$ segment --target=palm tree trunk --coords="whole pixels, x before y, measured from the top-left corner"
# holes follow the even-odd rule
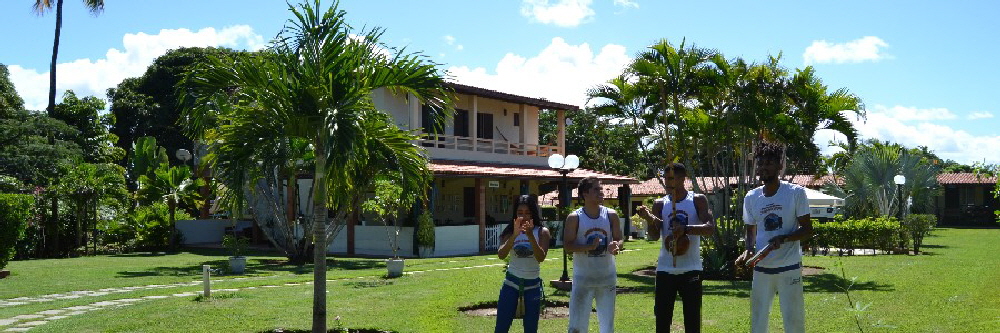
[[[52,116],[54,111],[56,94],[56,69],[58,53],[62,22],[63,12],[63,0],[58,0],[56,7],[56,24],[52,55],[50,66],[50,83],[48,99],[47,111],[50,116]]]
[[[325,179],[327,158],[324,140],[320,139],[315,144],[316,160],[314,182],[313,228],[314,236],[314,281],[313,314],[312,333],[327,333],[326,320],[327,316],[326,307],[326,275],[327,213],[327,207]]]
[[[169,235],[168,246],[170,249],[174,249],[176,245],[175,243],[176,235],[175,212],[177,204],[176,200],[173,195],[169,198],[168,203],[169,213],[170,231]]]

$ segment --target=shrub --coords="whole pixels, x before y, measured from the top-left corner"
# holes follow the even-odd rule
[[[935,215],[929,214],[913,214],[906,217],[904,225],[912,240],[914,253],[919,253],[919,249],[922,244],[923,238],[929,234],[932,229],[936,226],[937,220]]]
[[[127,229],[119,231],[127,235],[130,232],[134,233],[135,245],[137,248],[150,249],[162,249],[170,246],[170,232],[169,209],[166,204],[158,202],[148,206],[141,206],[136,209],[128,222]],[[175,214],[175,220],[184,220],[193,219],[190,215],[179,209]],[[176,234],[180,237],[180,232]],[[176,242],[177,245],[182,242]]]
[[[242,256],[244,252],[246,252],[249,242],[247,238],[238,236],[230,235],[225,235],[223,238],[223,245],[231,251],[233,257],[238,257]]]
[[[842,250],[865,249],[872,249],[890,252],[897,249],[906,247],[909,242],[909,235],[900,224],[898,220],[892,217],[877,217],[875,218],[851,219],[838,222],[832,222],[813,225],[814,237],[806,243],[809,247],[818,248],[837,248]]]
[[[26,222],[31,215],[31,209],[34,204],[34,199],[31,195],[11,194],[0,194],[0,269],[3,269],[14,255],[15,246],[24,233]]]
[[[435,227],[431,213],[427,210],[424,210],[424,212],[418,216],[415,234],[416,242],[417,246],[421,246],[434,247],[435,243]]]
[[[738,269],[734,264],[736,260],[745,248],[741,240],[744,230],[744,224],[740,220],[723,217],[716,219],[716,230],[713,236],[709,237],[702,237],[702,243],[701,252],[703,259],[703,265],[705,276],[727,279],[747,278],[749,276],[745,270]]]

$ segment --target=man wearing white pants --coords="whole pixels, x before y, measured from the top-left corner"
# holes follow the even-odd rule
[[[597,315],[601,333],[610,333],[614,331],[614,320],[616,285],[616,266],[614,256],[621,250],[622,234],[617,213],[612,209],[602,206],[603,192],[599,180],[593,177],[582,179],[578,187],[578,194],[584,201],[584,206],[570,214],[565,221],[564,235],[565,251],[573,252],[573,273],[569,309],[569,333],[583,333],[588,331],[592,303],[596,303]]]
[[[741,264],[770,244],[772,249],[754,268],[751,296],[751,333],[764,333],[768,331],[769,312],[776,292],[779,299],[783,322],[784,331],[788,333],[805,332],[805,314],[801,267],[802,252],[799,241],[811,237],[812,231],[808,201],[803,187],[778,180],[778,176],[782,166],[783,147],[769,143],[762,143],[755,148],[756,173],[763,185],[748,192],[744,200],[743,218],[747,226],[746,231],[747,249],[737,261]]]

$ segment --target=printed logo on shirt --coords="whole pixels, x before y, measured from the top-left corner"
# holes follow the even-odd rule
[[[772,231],[781,229],[783,224],[782,217],[779,216],[773,213],[767,215],[764,219],[764,225],[765,231]]]
[[[763,215],[767,214],[774,211],[779,211],[783,209],[782,205],[771,203],[760,209],[760,214]]]
[[[525,239],[521,240],[516,240],[513,247],[513,251],[517,257],[522,258],[533,257],[533,249],[529,241]]]
[[[608,238],[607,232],[601,228],[591,228],[584,233],[585,244],[592,244],[594,241],[596,239],[600,241],[597,248],[588,252],[588,256],[603,256],[607,250]]]
[[[675,222],[679,222],[684,225],[688,225],[688,218],[689,214],[683,210],[678,210],[674,213],[668,215],[668,226],[674,224]]]

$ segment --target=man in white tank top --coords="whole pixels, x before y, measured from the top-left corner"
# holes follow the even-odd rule
[[[603,193],[600,182],[597,178],[588,177],[580,181],[577,194],[584,200],[584,207],[572,212],[565,221],[564,235],[565,251],[573,252],[573,272],[569,311],[569,333],[588,333],[591,304],[596,301],[597,316],[601,333],[613,333],[617,271],[614,258],[622,248],[622,235],[619,218],[614,210],[602,205]]]
[[[793,333],[805,332],[805,314],[801,267],[801,250],[800,241],[810,238],[812,234],[811,218],[806,194],[803,187],[780,181],[778,176],[782,167],[783,146],[763,142],[755,148],[756,173],[763,185],[748,192],[744,200],[743,218],[746,225],[746,250],[736,262],[741,264],[768,245],[772,248],[768,254],[754,266],[751,295],[751,333],[763,333],[768,331],[769,314],[775,294],[777,293],[783,321],[784,332]]]
[[[669,332],[676,298],[679,293],[682,301],[685,333],[700,332],[702,296],[702,258],[700,252],[700,241],[702,236],[712,236],[716,230],[706,195],[692,193],[685,189],[686,168],[681,163],[673,163],[667,166],[664,179],[667,196],[654,202],[653,214],[644,206],[638,207],[638,215],[648,222],[647,227],[651,241],[663,237],[658,258],[654,304],[654,312],[657,332]],[[678,237],[686,237],[689,242],[686,249],[677,247],[676,256],[674,250]]]

